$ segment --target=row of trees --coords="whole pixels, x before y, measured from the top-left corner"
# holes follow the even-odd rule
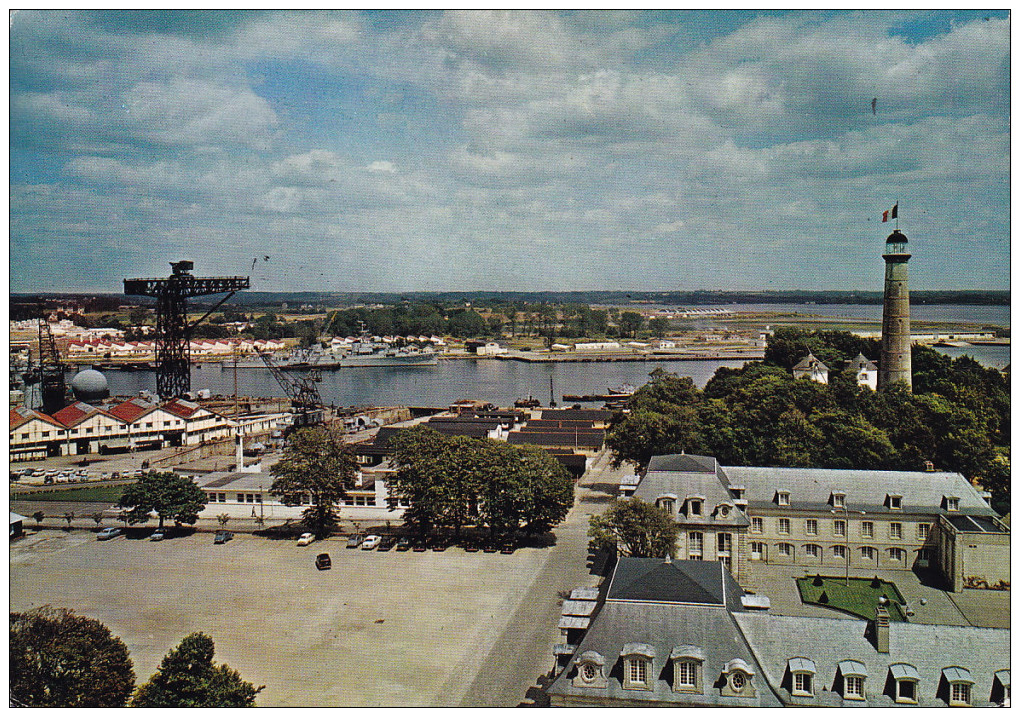
[[[201,632],[188,635],[164,657],[156,673],[136,690],[134,669],[126,645],[98,620],[77,615],[73,611],[46,606],[26,613],[10,612],[10,696],[12,705],[59,706],[254,706],[257,695],[264,689],[244,680],[236,670],[213,661],[214,645],[212,638]]]
[[[1009,506],[1010,397],[1008,377],[967,357],[950,358],[925,347],[912,348],[913,389],[899,383],[878,392],[859,386],[852,371],[839,369],[859,352],[877,358],[876,343],[844,333],[781,329],[769,341],[764,362],[749,363],[740,369],[721,368],[700,392],[690,380],[657,370],[631,400],[631,414],[616,421],[606,439],[619,461],[630,460],[643,466],[652,455],[683,452],[715,456],[727,464],[866,469],[924,469],[927,462],[980,481],[993,495],[993,504],[1001,511]],[[810,350],[830,366],[829,384],[823,385],[804,379],[794,380],[789,369]]]
[[[573,501],[573,485],[569,473],[545,451],[533,446],[515,446],[496,440],[477,440],[461,436],[446,436],[424,426],[416,426],[394,437],[395,459],[399,469],[389,478],[393,508],[397,497],[408,505],[403,521],[421,534],[428,535],[442,528],[451,528],[457,537],[466,526],[485,527],[492,538],[505,538],[521,528],[528,534],[542,534],[564,519]]]

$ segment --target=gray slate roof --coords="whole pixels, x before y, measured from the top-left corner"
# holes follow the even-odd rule
[[[607,600],[579,645],[575,657],[548,690],[550,695],[568,697],[581,702],[620,703],[634,701],[660,702],[674,705],[709,706],[776,706],[781,704],[765,683],[762,672],[727,608],[721,603],[722,595],[735,595],[739,599],[740,589],[718,563],[695,561],[674,561],[668,565],[661,559],[620,558]],[[638,595],[640,578],[647,578],[661,591],[664,587],[661,581],[670,578],[682,583],[698,596],[717,601],[710,604],[675,604],[650,600],[640,602],[616,600],[613,595]],[[670,657],[679,646],[688,654],[697,649],[704,657],[702,695],[673,692]],[[646,644],[654,655],[651,675],[656,679],[653,691],[624,689],[622,685],[624,646]],[[735,659],[745,662],[754,674],[752,681],[757,695],[753,698],[723,697],[715,686],[726,664]],[[577,657],[593,650],[605,658],[606,688],[572,686]],[[673,592],[668,597],[683,597],[683,593]]]
[[[909,665],[920,678],[918,689],[919,705],[947,705],[936,697],[943,670],[954,666],[968,669],[973,681],[972,699],[974,705],[989,705],[994,672],[1009,668],[1009,630],[987,628],[890,622],[890,653],[879,653],[866,636],[867,621],[861,620],[779,616],[761,613],[734,613],[734,619],[764,668],[769,681],[784,701],[793,701],[787,690],[781,687],[789,660],[799,657],[809,658],[816,665],[815,697],[806,702],[811,705],[830,706],[847,705],[839,694],[832,691],[838,665],[851,660],[863,664],[866,675],[865,690],[869,706],[895,706],[895,701],[882,694],[893,665]]]
[[[650,471],[644,475],[633,496],[649,503],[655,503],[657,499],[671,494],[676,496],[675,510],[676,518],[691,523],[724,526],[749,526],[749,518],[736,506],[730,493],[715,474],[694,474],[683,472]],[[699,496],[704,498],[703,513],[699,516],[688,515],[682,507],[685,499],[690,496]],[[726,514],[717,513],[718,506],[725,503],[730,506]]]
[[[672,561],[650,558],[623,558],[614,569],[606,600],[616,600],[708,604],[722,606],[727,604],[726,591],[740,595],[740,588],[728,587],[724,581],[725,572],[721,563],[705,561]]]

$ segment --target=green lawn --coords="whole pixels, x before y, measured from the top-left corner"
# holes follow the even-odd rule
[[[819,605],[846,612],[865,619],[873,619],[880,595],[892,601],[887,605],[891,621],[907,621],[897,603],[905,602],[894,584],[880,579],[877,587],[872,587],[873,580],[850,578],[848,587],[844,578],[821,577],[822,585],[816,585],[816,576],[810,576],[796,580],[802,602]],[[823,592],[827,598],[822,598]]]
[[[114,485],[67,489],[52,488],[30,493],[18,494],[17,499],[27,501],[66,501],[89,502],[101,502],[116,503],[127,486],[127,484]]]

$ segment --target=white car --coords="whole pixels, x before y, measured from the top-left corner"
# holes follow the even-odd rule
[[[297,544],[299,546],[305,546],[309,545],[314,542],[315,538],[313,533],[303,533],[299,538]]]
[[[377,535],[370,535],[366,537],[361,546],[361,550],[372,550],[378,547],[382,540],[381,536]]]

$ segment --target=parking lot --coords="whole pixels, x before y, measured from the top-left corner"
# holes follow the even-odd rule
[[[524,595],[546,563],[552,549],[523,548],[511,555],[470,553],[458,548],[423,553],[348,549],[342,537],[299,547],[292,541],[273,541],[241,533],[224,545],[214,545],[212,535],[202,533],[156,542],[122,537],[98,542],[94,532],[44,530],[13,543],[10,550],[10,609],[18,612],[45,604],[68,608],[103,621],[129,648],[139,682],[148,679],[165,653],[190,631],[205,631],[216,641],[216,660],[229,664],[255,685],[267,685],[258,702],[265,705],[433,705],[458,703],[482,671],[500,671],[500,666],[480,666],[503,633]],[[313,559],[323,551],[332,555],[332,570],[316,571]]]

